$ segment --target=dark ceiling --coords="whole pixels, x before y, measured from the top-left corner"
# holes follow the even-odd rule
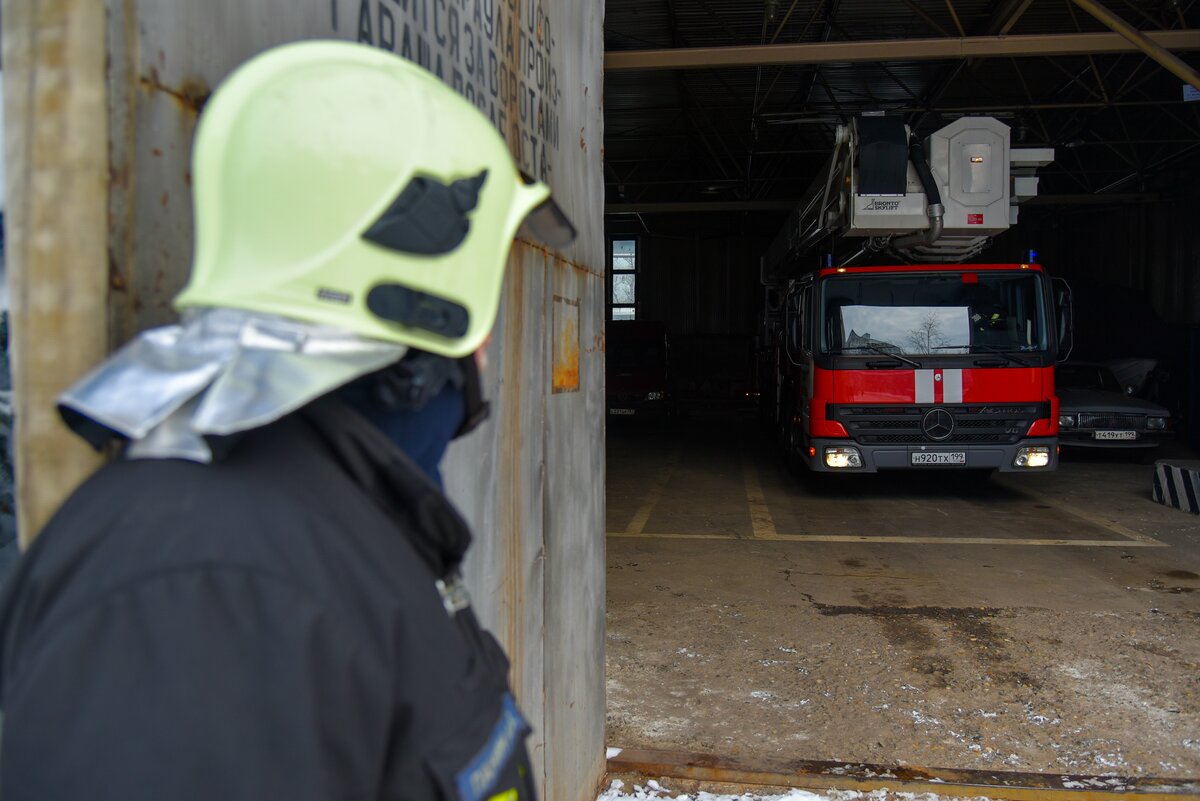
[[[924,52],[876,62],[870,46],[846,47],[848,61],[711,68],[629,68],[615,60],[628,51],[742,47],[752,61],[772,51],[757,46],[909,40],[959,40],[1003,36],[1015,42],[1028,35],[1100,33],[1118,36],[1073,0],[606,0],[605,145],[606,201],[611,221],[634,212],[649,214],[681,207],[659,205],[702,203],[730,213],[770,210],[773,226],[786,206],[801,198],[828,156],[835,126],[860,112],[878,110],[899,114],[923,137],[962,114],[989,113],[1012,126],[1014,146],[1054,146],[1057,161],[1041,171],[1041,194],[1080,204],[1099,194],[1128,200],[1171,189],[1172,181],[1200,179],[1200,102],[1184,102],[1183,80],[1120,38],[1131,53],[1041,55],[1053,48],[1031,44],[1032,55],[927,59],[937,44],[907,48]],[[1102,6],[1142,32],[1173,31],[1174,54],[1194,70],[1200,62],[1200,0],[1101,0]]]

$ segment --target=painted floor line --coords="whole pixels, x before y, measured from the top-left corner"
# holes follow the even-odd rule
[[[645,499],[627,526],[624,534],[629,535],[640,535],[644,529],[651,515],[664,495],[667,486],[679,461],[679,450],[674,450],[664,464],[664,468],[650,488]]]
[[[997,545],[1040,546],[1127,547],[1169,547],[1164,543],[1156,541],[1130,540],[1110,540],[998,538],[984,537],[885,536],[851,535],[800,535],[772,533],[771,536],[755,538],[786,542],[847,542],[893,544]],[[634,537],[664,539],[693,539],[738,540],[742,538],[732,534],[700,533],[668,533],[660,532],[631,534],[627,532],[608,532],[608,537]]]
[[[1025,487],[1020,487],[1009,484],[1004,484],[1007,488],[1033,499],[1040,501],[1085,521],[1101,527],[1127,538],[1148,545],[1167,547],[1166,543],[1132,530],[1120,524],[1103,518],[1065,502],[1053,496]]]
[[[778,537],[774,521],[767,505],[757,469],[748,458],[743,458],[743,469],[745,488],[753,532],[756,539],[777,539]]]

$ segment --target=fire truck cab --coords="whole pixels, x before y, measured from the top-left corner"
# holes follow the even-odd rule
[[[863,472],[891,469],[950,468],[1010,471],[1049,470],[1057,465],[1058,408],[1053,385],[1053,369],[1058,346],[1051,282],[1037,264],[1001,265],[905,265],[897,267],[846,267],[825,269],[793,283],[785,293],[776,348],[774,415],[790,457],[816,471]]]

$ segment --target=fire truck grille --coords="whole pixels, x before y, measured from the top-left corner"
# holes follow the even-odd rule
[[[1034,420],[1049,417],[1048,404],[1018,404],[1014,405],[894,406],[827,406],[830,418],[841,422],[855,441],[865,445],[876,444],[927,444],[931,442],[942,444],[1013,444],[1025,436]],[[928,435],[922,427],[926,414],[936,407],[949,411],[955,424],[948,437],[937,439]]]

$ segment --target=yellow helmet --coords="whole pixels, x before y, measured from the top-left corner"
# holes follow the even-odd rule
[[[529,217],[533,232],[557,247],[574,238],[574,229],[550,199],[549,187],[519,174],[501,136],[477,109],[421,67],[381,50],[347,42],[311,41],[282,46],[261,54],[234,72],[216,91],[202,112],[193,153],[196,243],[191,280],[174,302],[177,309],[230,306],[345,328],[367,338],[394,342],[450,357],[468,355],[483,343],[494,322],[506,258],[518,227]]]

